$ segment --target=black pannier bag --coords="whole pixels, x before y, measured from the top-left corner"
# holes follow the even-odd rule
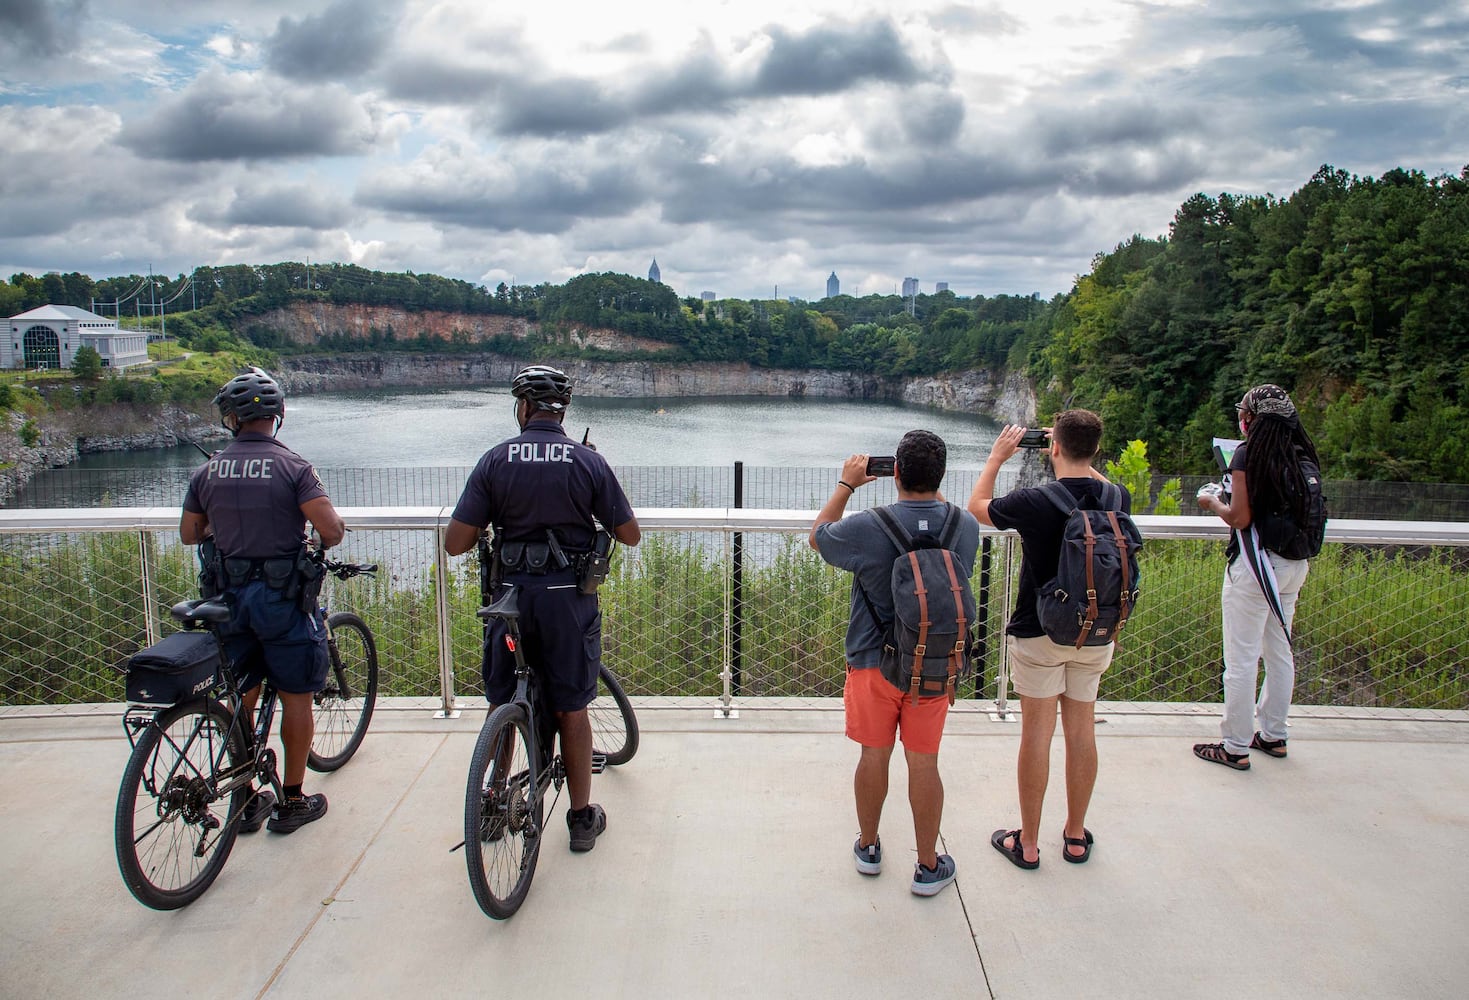
[[[126,678],[126,697],[129,702],[156,705],[173,704],[204,693],[219,682],[219,652],[213,635],[205,631],[181,631],[169,635],[157,643],[133,655],[129,660]]]

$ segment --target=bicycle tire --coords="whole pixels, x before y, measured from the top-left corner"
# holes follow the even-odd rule
[[[250,762],[244,738],[225,707],[213,699],[197,699],[162,710],[153,722],[141,730],[121,780],[114,823],[115,847],[120,871],[128,890],[143,904],[157,910],[174,910],[190,904],[211,886],[227,861],[238,833],[240,817],[250,793],[244,782],[225,801],[211,796],[224,761],[232,769]]]
[[[329,621],[332,638],[329,644],[331,663],[325,688],[313,696],[314,730],[307,763],[314,772],[329,772],[338,769],[350,760],[362,743],[374,711],[379,681],[378,659],[371,631],[358,615],[347,611],[331,614]]]
[[[470,763],[465,804],[465,854],[470,884],[479,907],[490,917],[503,920],[513,915],[523,903],[533,878],[542,839],[544,804],[538,769],[532,753],[530,724],[522,705],[510,704],[497,707],[483,725]]]
[[[640,742],[640,733],[636,717],[630,702],[615,674],[605,664],[600,669],[597,699],[589,706],[588,715],[592,726],[594,751],[605,755],[606,763],[610,766],[622,765],[630,761],[636,753]]]

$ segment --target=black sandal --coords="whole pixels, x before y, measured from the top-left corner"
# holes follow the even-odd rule
[[[1196,756],[1203,760],[1220,764],[1238,770],[1249,770],[1251,766],[1248,754],[1235,754],[1228,752],[1223,743],[1195,744],[1192,750]]]
[[[1063,826],[1063,838],[1064,844],[1062,853],[1065,860],[1075,864],[1081,864],[1089,860],[1091,848],[1094,842],[1093,835],[1084,827],[1084,838],[1071,838],[1065,836],[1065,831]],[[1082,854],[1074,855],[1069,852],[1068,847],[1079,847],[1084,849]]]
[[[1040,862],[1038,857],[1035,861],[1025,861],[1023,849],[1020,842],[1020,830],[1008,830],[1000,829],[993,832],[991,839],[992,846],[1011,861],[1011,863],[1022,869],[1031,870],[1038,869]],[[1012,847],[1004,847],[1004,840],[1012,838]]]
[[[1256,731],[1253,737],[1250,746],[1257,749],[1274,758],[1287,758],[1287,740],[1270,740],[1263,737],[1262,733]]]

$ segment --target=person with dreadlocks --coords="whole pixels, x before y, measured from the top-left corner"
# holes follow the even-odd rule
[[[1198,495],[1199,506],[1214,513],[1233,529],[1226,553],[1228,560],[1222,588],[1224,706],[1220,742],[1194,745],[1198,758],[1238,770],[1249,770],[1252,747],[1275,759],[1287,757],[1287,720],[1294,684],[1294,662],[1290,632],[1298,596],[1324,533],[1324,507],[1320,499],[1320,465],[1316,449],[1285,389],[1268,383],[1250,389],[1236,406],[1243,442],[1234,450],[1222,488],[1206,486]],[[1266,672],[1256,705],[1256,683],[1262,654]]]

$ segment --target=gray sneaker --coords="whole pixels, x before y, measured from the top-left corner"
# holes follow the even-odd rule
[[[865,847],[860,844],[860,835],[853,847],[855,865],[858,872],[865,875],[879,875],[881,870],[882,854],[880,843],[880,837],[876,838],[872,844]]]
[[[916,864],[911,889],[914,894],[922,896],[932,896],[937,894],[954,881],[956,874],[956,866],[952,858],[945,854],[937,855],[936,869],[929,870],[920,863]]]
[[[589,805],[583,810],[579,812],[568,809],[566,816],[569,831],[570,849],[577,853],[590,851],[594,848],[597,837],[606,830],[606,814],[600,805],[594,803]]]

